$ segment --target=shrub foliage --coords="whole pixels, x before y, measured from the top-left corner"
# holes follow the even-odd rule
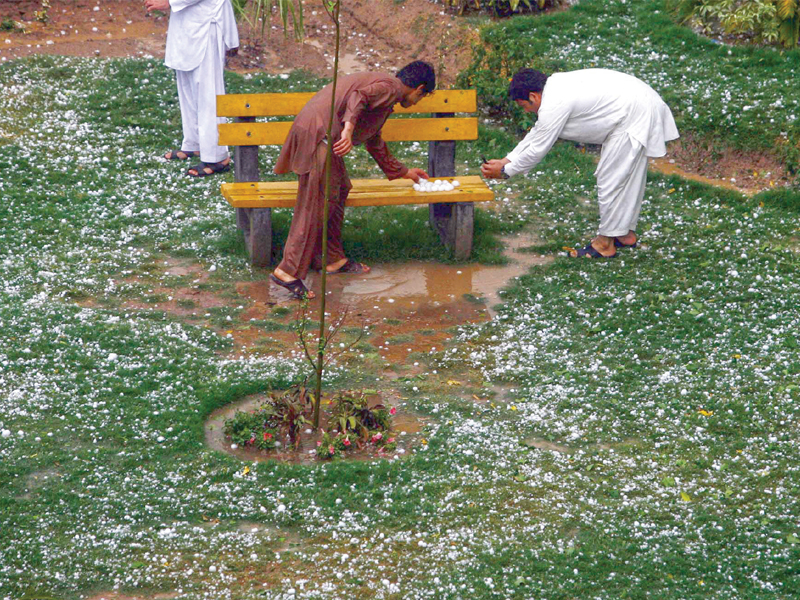
[[[796,47],[800,33],[800,0],[670,0],[671,7],[685,20],[695,22],[709,32],[722,31],[731,34],[739,34],[770,43],[779,43],[787,47]]]

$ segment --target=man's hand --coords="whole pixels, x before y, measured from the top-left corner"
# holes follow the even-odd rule
[[[402,177],[406,179],[410,179],[416,183],[419,183],[420,179],[429,179],[430,177],[427,172],[422,169],[416,168],[412,168],[407,171],[407,173]]]
[[[148,12],[154,11],[156,10],[164,12],[168,11],[170,7],[169,0],[145,0],[145,7]]]
[[[500,179],[504,178],[502,171],[502,167],[510,162],[510,160],[506,158],[501,159],[492,159],[481,165],[481,173],[485,178],[494,179]]]
[[[352,137],[354,126],[352,122],[345,122],[343,130],[340,139],[333,146],[333,153],[340,157],[345,155],[353,148]]]

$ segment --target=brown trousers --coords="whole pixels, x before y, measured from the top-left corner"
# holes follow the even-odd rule
[[[314,151],[314,159],[311,171],[299,176],[297,198],[290,229],[279,268],[288,274],[299,279],[305,278],[312,264],[321,265],[323,217],[326,181],[325,174],[325,165],[327,146],[324,142],[319,144]],[[331,199],[329,206],[328,231],[328,264],[339,261],[345,257],[341,239],[344,216],[344,205],[352,185],[349,179],[343,158],[333,155],[332,160]]]

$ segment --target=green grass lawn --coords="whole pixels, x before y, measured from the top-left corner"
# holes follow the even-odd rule
[[[113,589],[136,596],[172,591],[182,598],[648,598],[787,599],[800,596],[799,295],[800,195],[785,190],[750,198],[655,175],[648,184],[640,233],[644,246],[606,262],[574,261],[562,256],[513,283],[498,317],[486,326],[461,328],[449,350],[428,356],[428,373],[384,382],[370,362],[331,369],[327,386],[364,385],[399,391],[407,408],[428,419],[426,442],[397,460],[319,465],[242,464],[203,445],[203,422],[212,410],[255,391],[285,387],[302,376],[303,364],[277,357],[229,359],[230,341],[208,329],[160,312],[125,308],[123,300],[143,301],[166,276],[159,265],[167,256],[197,259],[207,270],[211,287],[265,277],[247,266],[228,205],[218,194],[219,179],[193,180],[153,157],[174,144],[179,125],[173,80],[157,62],[37,58],[0,67],[0,409],[0,598],[75,598]],[[586,241],[597,225],[592,158],[561,143],[530,177],[496,185],[500,210],[479,212],[479,259],[498,261],[496,234],[530,225],[541,235],[541,253]],[[416,258],[443,259],[423,210],[351,211],[345,235],[354,255],[377,261]],[[313,90],[321,83],[299,73],[289,77],[229,77],[229,91]],[[459,146],[460,172],[475,172],[474,156],[505,153],[515,139],[488,126],[478,142]],[[398,146],[398,155],[421,167],[419,146]],[[375,173],[365,154],[350,160],[358,176]],[[721,71],[729,64],[723,53],[708,59]],[[211,315],[223,321],[238,309]],[[277,154],[265,151],[265,169]]]

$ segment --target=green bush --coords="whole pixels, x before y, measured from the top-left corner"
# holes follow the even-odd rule
[[[684,20],[692,20],[710,33],[721,31],[731,34],[740,34],[751,37],[758,41],[781,44],[787,47],[797,46],[800,29],[800,0],[670,0],[669,5]]]

